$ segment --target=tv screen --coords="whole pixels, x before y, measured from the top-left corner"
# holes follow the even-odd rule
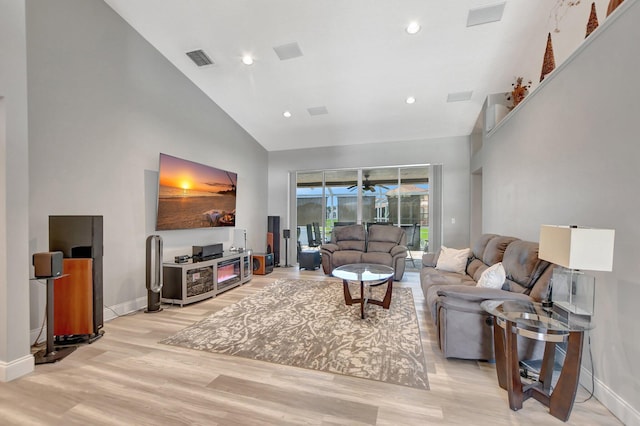
[[[156,230],[168,230],[231,226],[235,226],[237,173],[227,171],[161,153],[159,167],[159,183]]]

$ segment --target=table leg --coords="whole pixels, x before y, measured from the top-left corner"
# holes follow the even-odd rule
[[[387,285],[387,289],[384,298],[382,302],[382,307],[386,309],[389,309],[391,301],[392,292],[393,284],[393,276],[388,279]]]
[[[495,317],[493,319],[494,350],[494,354],[496,366],[496,370],[499,386],[503,389],[507,390],[507,383],[506,370],[507,368],[505,342],[505,331],[499,326]]]
[[[583,342],[583,332],[570,332],[568,337],[567,350],[564,363],[557,383],[550,397],[550,401],[549,408],[552,415],[563,421],[567,421],[570,415],[577,391],[579,380]]]
[[[364,293],[364,281],[361,281],[360,284],[361,304],[361,319],[364,319],[365,317],[364,311],[365,307],[366,301],[367,300]]]
[[[46,311],[47,319],[47,331],[46,352],[45,356],[54,353],[54,280],[48,278],[46,288],[47,286],[47,294],[46,298],[47,302],[47,307]]]
[[[523,405],[523,392],[522,383],[520,378],[519,359],[517,347],[517,334],[513,332],[514,322],[506,321],[505,328],[505,332],[506,342],[505,346],[506,352],[506,369],[507,389],[510,408],[515,411],[521,409]]]
[[[554,368],[555,362],[555,354],[556,342],[546,342],[544,352],[540,373],[538,381],[542,384],[542,390],[547,393],[549,393],[551,389]]]
[[[347,280],[343,280],[343,284],[344,296],[346,305],[352,305],[353,301],[350,292],[348,282]]]

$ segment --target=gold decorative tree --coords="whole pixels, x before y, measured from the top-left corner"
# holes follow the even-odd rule
[[[591,6],[591,10],[589,18],[586,29],[586,33],[585,38],[586,38],[599,26],[596,10],[595,2],[593,2]]]
[[[552,43],[551,33],[548,33],[548,37],[545,51],[540,80],[541,83],[545,77],[552,71],[555,69],[555,62]]]

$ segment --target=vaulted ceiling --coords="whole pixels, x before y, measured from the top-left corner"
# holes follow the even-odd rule
[[[570,54],[583,38],[591,2],[560,0],[312,0],[104,0],[186,76],[268,150],[275,150],[469,135],[476,127],[483,102],[489,94],[509,91],[517,75],[538,82],[548,32],[552,32],[557,63]],[[199,68],[185,53],[201,49],[213,63]],[[416,34],[409,34],[406,29],[411,22],[417,22],[421,28]],[[597,0],[603,20],[607,0]],[[252,65],[242,63],[245,56],[252,57]],[[474,19],[493,21],[477,25]],[[406,103],[411,96],[416,102]]]

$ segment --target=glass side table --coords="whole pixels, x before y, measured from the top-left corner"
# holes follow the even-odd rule
[[[481,307],[495,318],[494,327],[494,338],[496,369],[499,385],[508,392],[510,409],[516,411],[522,408],[524,400],[532,397],[549,408],[552,415],[563,421],[567,421],[572,409],[578,386],[584,337],[584,332],[594,327],[584,319],[573,317],[564,317],[538,303],[526,301],[500,300],[489,300],[481,303]],[[519,361],[517,343],[517,335],[546,342],[539,380],[523,386],[519,372]],[[567,343],[565,360],[556,385],[552,391],[551,387],[556,345],[563,342]]]

